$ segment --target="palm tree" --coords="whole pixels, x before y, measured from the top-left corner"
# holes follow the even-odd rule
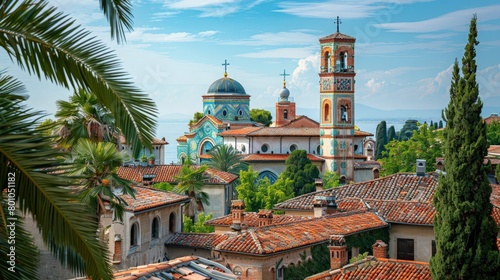
[[[49,249],[65,264],[69,265],[78,273],[85,273],[95,279],[112,279],[106,247],[96,237],[97,223],[92,220],[93,216],[88,206],[80,202],[74,194],[62,186],[72,185],[73,181],[65,173],[72,165],[61,163],[60,158],[64,156],[63,152],[54,149],[54,139],[35,127],[42,115],[22,105],[26,97],[18,94],[24,90],[20,82],[0,72],[0,151],[0,177],[6,183],[2,183],[2,193],[9,194],[1,197],[1,212],[2,222],[0,226],[0,279],[37,279],[36,270],[38,250],[33,246],[30,235],[23,229],[22,220],[17,210],[12,207],[15,201],[22,214],[29,213],[35,219],[45,241],[49,245]],[[7,255],[11,250],[8,240],[11,230],[7,227],[15,218],[15,225],[15,272],[9,271],[12,266],[8,264],[11,258]]]
[[[210,205],[209,198],[208,194],[202,190],[203,185],[206,178],[205,172],[208,167],[204,166],[196,167],[189,164],[183,164],[180,171],[178,175],[174,177],[178,183],[176,187],[174,188],[174,192],[184,194],[190,197],[191,199],[190,203],[185,207],[186,212],[186,216],[190,217],[194,222],[194,218],[198,212],[204,211],[203,204]]]
[[[104,206],[103,198],[109,201],[115,215],[114,219],[122,220],[123,212],[123,206],[127,204],[121,197],[117,195],[117,190],[124,194],[128,194],[135,198],[133,188],[129,185],[133,182],[121,178],[117,175],[117,171],[120,165],[127,159],[127,153],[117,151],[116,147],[113,143],[105,142],[94,143],[89,139],[80,139],[74,147],[72,151],[73,161],[74,165],[72,170],[72,174],[80,178],[78,186],[81,186],[80,195],[83,202],[95,209],[97,219],[105,211]]]
[[[84,273],[93,279],[112,279],[107,249],[96,237],[97,224],[92,218],[95,214],[64,186],[72,185],[73,181],[65,176],[64,171],[71,168],[71,164],[62,164],[59,159],[65,154],[52,148],[55,140],[36,127],[40,113],[25,107],[22,103],[26,98],[18,93],[23,89],[21,84],[6,74],[0,72],[0,178],[15,178],[15,185],[2,183],[2,194],[12,190],[15,195],[14,200],[5,195],[1,197],[0,256],[1,262],[0,279],[38,279],[32,261],[37,252],[28,243],[28,238],[20,222],[16,224],[16,272],[9,271],[8,218],[14,218],[19,213],[6,207],[15,202],[21,211],[32,215],[40,230],[43,239],[52,251],[60,260],[78,273]],[[155,104],[131,82],[131,78],[121,70],[121,65],[113,52],[73,21],[69,16],[59,12],[45,0],[0,0],[0,46],[18,66],[41,79],[42,77],[66,88],[76,91],[80,89],[94,93],[98,101],[110,112],[129,144],[133,145],[133,156],[138,156],[143,145],[149,148],[155,131],[157,110]],[[100,5],[110,24],[112,37],[120,43],[125,40],[124,31],[131,28],[131,0],[100,0]]]
[[[58,110],[55,115],[58,125],[56,133],[59,137],[58,142],[61,147],[68,149],[75,145],[80,138],[88,138],[95,142],[105,141],[106,142],[116,142],[119,138],[120,133],[114,124],[115,122],[109,111],[99,103],[95,95],[80,89],[71,96],[69,101],[58,100],[57,103]]]
[[[222,171],[228,172],[233,174],[238,175],[241,170],[247,171],[248,167],[248,164],[242,161],[242,155],[231,146],[225,145],[217,145],[213,148],[212,148],[208,154],[211,156],[211,160],[206,164],[210,167]]]

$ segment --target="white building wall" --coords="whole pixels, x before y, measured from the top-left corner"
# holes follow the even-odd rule
[[[414,261],[430,262],[429,261],[432,255],[432,240],[435,240],[434,231],[432,226],[410,225],[396,224],[392,223],[390,231],[389,258],[397,258],[397,238],[408,239],[414,239]]]
[[[272,153],[277,154],[283,154],[290,153],[290,145],[296,145],[298,150],[304,150],[308,153],[312,154],[316,154],[316,150],[319,143],[319,137],[286,137],[276,136],[274,137],[253,137],[251,143],[252,147],[251,148],[251,153],[259,153],[257,152],[268,154]],[[265,143],[269,146],[269,150],[266,152],[262,152],[262,147]]]

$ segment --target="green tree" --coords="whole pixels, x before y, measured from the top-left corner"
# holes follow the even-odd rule
[[[109,202],[114,211],[115,219],[122,221],[124,208],[127,204],[117,193],[128,194],[135,199],[134,191],[130,184],[133,182],[120,178],[117,173],[117,170],[127,158],[127,153],[118,151],[113,143],[105,142],[94,142],[89,139],[80,139],[74,147],[73,145],[72,156],[74,164],[71,173],[75,175],[79,178],[78,185],[82,187],[79,193],[83,202],[95,209],[96,219],[99,220],[99,216],[104,210],[104,196]]]
[[[210,162],[206,163],[210,167],[222,171],[227,172],[238,175],[241,170],[247,170],[248,164],[242,161],[242,155],[231,146],[226,145],[222,144],[223,145],[217,145],[210,150],[208,154],[211,156]]]
[[[193,119],[190,120],[189,123],[190,126],[196,124],[200,119],[204,117],[204,114],[201,112],[195,112],[193,116]]]
[[[499,121],[495,121],[490,124],[486,125],[486,130],[488,143],[491,145],[500,145],[500,123]]]
[[[434,198],[436,213],[434,219],[434,228],[436,240],[436,255],[430,259],[431,274],[433,279],[497,279],[500,268],[500,255],[496,246],[498,228],[492,216],[492,205],[490,201],[491,187],[486,175],[483,165],[484,158],[487,154],[486,126],[481,117],[482,103],[479,97],[479,89],[476,80],[477,65],[475,60],[477,40],[476,15],[471,20],[469,35],[462,62],[462,77],[460,76],[458,62],[454,63],[449,105],[443,112],[443,117],[447,123],[444,133],[445,141],[444,153],[446,162],[446,175],[441,177]]]
[[[441,120],[440,119],[438,128],[441,128],[439,129],[443,128],[443,121]]]
[[[387,137],[387,143],[388,143],[394,139],[396,139],[396,133],[395,128],[394,126],[390,126],[388,130]]]
[[[191,199],[190,203],[185,206],[186,214],[189,217],[194,220],[195,215],[199,212],[203,212],[204,208],[203,204],[210,205],[209,196],[207,193],[202,190],[204,183],[207,178],[205,172],[208,167],[204,166],[197,167],[186,164],[183,164],[179,173],[179,174],[174,177],[178,183],[174,189],[174,192],[184,194],[190,197]]]
[[[293,181],[287,178],[282,178],[281,175],[275,183],[269,186],[269,180],[266,178],[260,181],[265,181],[257,185],[258,191],[257,196],[257,200],[260,205],[258,209],[254,210],[257,211],[260,209],[272,209],[275,204],[285,201],[294,197],[293,185]]]
[[[442,140],[439,134],[433,128],[429,128],[427,124],[423,124],[407,141],[401,141],[393,140],[385,146],[386,150],[383,155],[383,158],[379,160],[382,164],[381,174],[384,176],[400,172],[416,172],[416,159],[425,159],[427,163],[426,166],[426,171],[429,172],[434,170],[434,163],[437,157],[442,157],[443,153]]]
[[[253,121],[261,123],[265,126],[269,126],[272,122],[272,116],[271,112],[268,111],[263,109],[251,109],[250,114],[250,119]]]
[[[46,1],[27,0],[23,1],[5,0],[0,3],[0,45],[13,62],[29,73],[74,90],[81,89],[96,93],[98,100],[111,111],[128,142],[133,144],[134,154],[138,154],[143,145],[150,147],[156,124],[155,118],[156,110],[154,103],[133,84],[130,78],[120,69],[121,65],[113,52],[78,25],[68,15],[59,12]],[[20,87],[19,82],[1,84],[0,112],[2,120],[0,127],[0,175],[16,174],[16,201],[22,212],[31,214],[39,227],[43,240],[48,243],[51,250],[60,260],[78,273],[85,273],[93,279],[111,279],[111,270],[106,247],[96,239],[97,225],[89,217],[88,207],[81,205],[65,186],[74,183],[62,177],[67,166],[55,159],[65,154],[52,150],[54,140],[40,134],[48,132],[35,128],[41,113],[32,111],[21,104],[23,98],[17,94]],[[131,28],[131,1],[101,0],[101,7],[111,26],[111,36],[119,42],[125,40],[124,31]],[[2,259],[1,279],[37,279],[36,271],[30,267],[28,259],[37,254],[31,247],[19,245],[16,256],[28,256],[16,265],[17,273],[9,272],[5,266],[7,262]],[[20,244],[24,241],[20,222],[16,228]],[[16,81],[2,73],[0,80]],[[0,232],[3,245],[6,231],[4,226]],[[8,254],[1,253],[3,259]]]
[[[417,120],[407,120],[401,129],[398,134],[398,140],[402,141],[406,141],[411,138],[412,134],[413,136],[414,131],[418,130],[419,124]]]
[[[211,233],[215,231],[215,227],[211,226],[205,225],[205,222],[213,218],[213,214],[209,212],[208,216],[203,213],[199,213],[197,217],[197,221],[195,222],[189,217],[184,215],[183,218],[183,232],[194,233]]]
[[[265,189],[269,187],[270,183],[268,177],[258,181],[258,172],[254,172],[250,165],[247,171],[240,171],[240,184],[236,188],[238,195],[238,199],[244,201],[245,205],[245,211],[250,212],[256,212],[260,209],[264,208],[262,195],[259,199],[259,190]]]
[[[282,175],[284,179],[289,179],[293,181],[293,187],[295,196],[296,196],[315,191],[315,179],[319,177],[319,171],[317,167],[311,163],[307,156],[306,150],[294,150],[290,155],[286,161],[286,168]]]
[[[375,155],[375,159],[377,160],[383,157],[383,153],[385,150],[385,145],[386,145],[388,141],[387,134],[386,121],[384,120],[377,125],[376,132],[376,140]]]
[[[341,185],[340,178],[339,174],[337,172],[333,172],[328,170],[324,172],[323,177],[323,189],[330,189]]]
[[[85,138],[89,139],[95,142],[103,141],[116,143],[119,138],[120,133],[115,125],[115,120],[111,114],[97,99],[96,95],[81,89],[73,93],[69,101],[57,100],[57,107],[58,109],[55,115],[57,119],[58,129],[57,127],[58,143],[61,147],[70,148],[76,144],[80,139]]]
[[[160,182],[162,183],[157,183],[152,185],[152,187],[159,190],[168,191],[173,191],[174,187],[173,185],[167,182]]]

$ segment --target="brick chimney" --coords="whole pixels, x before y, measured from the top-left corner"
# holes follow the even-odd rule
[[[261,209],[258,213],[258,217],[259,227],[267,226],[272,224],[273,214],[272,215],[272,210],[265,210]]]
[[[340,268],[347,264],[348,260],[347,247],[345,243],[345,240],[343,236],[337,236],[339,235],[335,236],[331,236],[330,239],[330,244],[328,248],[330,252],[330,260],[331,270],[339,269]]]
[[[327,204],[326,209],[326,214],[333,214],[337,212],[338,212],[338,206],[336,202],[336,197],[332,195],[328,196],[326,196],[326,200]]]
[[[387,258],[387,254],[386,256],[387,250],[387,244],[381,240],[377,240],[372,246],[373,252],[373,256],[378,259],[381,258]]]
[[[315,187],[316,191],[322,191],[323,189],[323,180],[320,178],[316,178],[315,181]]]
[[[235,231],[241,231],[242,226],[244,222],[244,216],[245,206],[243,200],[232,200],[231,207],[232,226],[230,227]]]
[[[327,204],[326,197],[324,196],[315,196],[313,201],[314,217],[321,217],[325,215],[326,213]]]

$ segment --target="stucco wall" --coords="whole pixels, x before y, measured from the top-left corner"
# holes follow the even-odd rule
[[[397,238],[410,239],[414,239],[414,260],[417,261],[429,262],[432,254],[432,240],[435,240],[434,234],[433,227],[429,226],[407,225],[397,224],[391,224],[390,235],[389,254],[390,258],[397,258]]]

